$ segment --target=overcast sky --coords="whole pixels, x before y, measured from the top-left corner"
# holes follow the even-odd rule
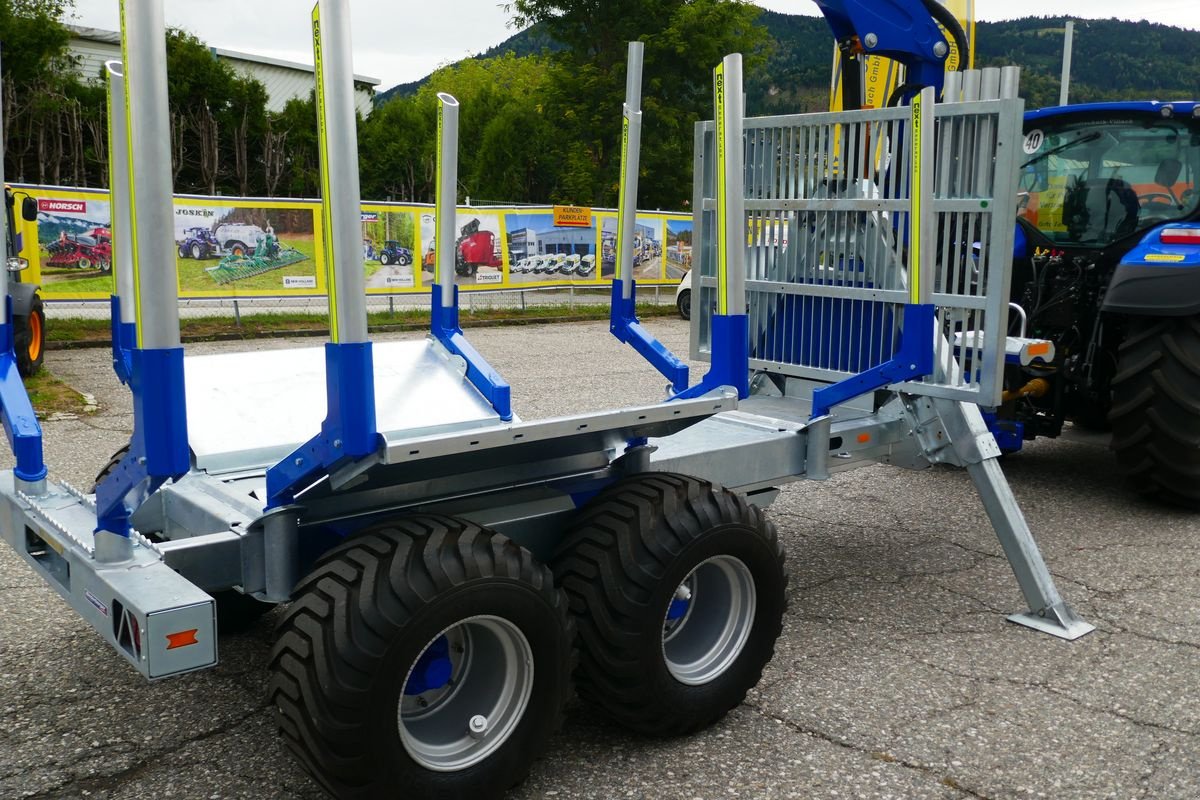
[[[421,78],[441,65],[484,50],[513,35],[500,0],[351,0],[355,73],[381,79],[381,89]],[[167,24],[187,29],[212,46],[307,63],[312,63],[308,24],[310,0],[165,0]],[[1021,16],[1070,14],[1079,18],[1143,19],[1200,30],[1200,2],[1193,0],[1031,0],[975,0],[979,20],[1007,19]],[[111,30],[118,29],[118,0],[76,0],[75,24]],[[816,6],[809,0],[760,0],[757,4],[778,12],[816,15]],[[1078,30],[1077,36],[1086,36],[1086,31]]]

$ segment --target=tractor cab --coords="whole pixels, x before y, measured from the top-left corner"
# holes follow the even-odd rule
[[[1194,219],[1200,206],[1196,175],[1200,170],[1200,118],[1193,114],[1193,104],[1134,103],[1095,104],[1048,109],[1026,115],[1019,194],[1019,216],[1029,240],[1042,247],[1074,251],[1103,251],[1164,223]]]

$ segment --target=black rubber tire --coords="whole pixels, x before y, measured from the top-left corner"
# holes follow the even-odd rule
[[[32,298],[29,315],[13,316],[13,338],[14,350],[19,375],[23,378],[31,377],[40,370],[44,362],[46,322],[43,302],[40,296],[36,294]]]
[[[692,290],[688,289],[680,293],[676,301],[677,309],[681,318],[685,320],[690,320],[691,316],[691,304]]]
[[[1200,316],[1183,318],[1144,318],[1133,321],[1121,346],[1117,373],[1113,380],[1113,405],[1110,415],[1113,429],[1112,444],[1120,469],[1137,491],[1169,503],[1200,510]]]
[[[199,243],[194,242],[191,246],[191,257],[196,260],[201,260],[206,254],[204,250]]]
[[[399,265],[404,266],[409,266],[412,262],[412,257],[401,253],[398,257],[398,261]]]
[[[773,524],[741,496],[697,478],[665,473],[650,473],[625,479],[599,495],[584,508],[552,561],[555,575],[568,597],[579,632],[580,659],[575,675],[578,694],[618,722],[638,732],[655,736],[683,735],[704,728],[740,704],[772,656],[786,606],[784,558]],[[686,685],[670,674],[664,654],[662,625],[675,590],[701,562],[718,555],[736,556],[748,568],[755,584],[756,604],[751,630],[740,652],[724,671],[703,685]]]
[[[570,689],[574,634],[564,595],[554,586],[551,571],[506,537],[464,521],[443,516],[410,516],[365,531],[327,553],[297,587],[294,600],[279,622],[279,637],[271,653],[269,691],[283,739],[307,771],[330,793],[340,798],[470,799],[499,798],[522,778],[560,724]],[[396,712],[405,676],[427,643],[455,623],[480,614],[498,616],[517,626],[532,648],[534,683],[527,708],[507,740],[487,759],[463,770],[444,772],[429,770],[411,757],[400,738]]]
[[[389,266],[391,263],[391,256],[386,252],[382,252],[379,257],[380,264],[384,266]]]

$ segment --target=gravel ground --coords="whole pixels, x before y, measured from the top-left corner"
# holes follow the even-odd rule
[[[1200,621],[1200,527],[1195,516],[1138,501],[1124,490],[1102,441],[1070,436],[1034,444],[1004,465],[1063,595],[1099,630],[1071,644],[1005,622],[1004,614],[1022,609],[1019,592],[965,473],[949,469],[910,472],[879,466],[784,489],[771,511],[789,554],[790,606],[776,653],[759,686],[724,721],[693,737],[663,741],[629,736],[580,703],[573,704],[565,727],[512,798],[640,798],[658,800],[733,798],[1195,798],[1200,796]],[[5,547],[0,550],[0,798],[316,798],[322,794],[283,751],[264,697],[273,614],[244,636],[222,638],[220,667],[149,685],[106,646]],[[471,339],[514,386],[514,406],[526,420],[657,400],[664,381],[607,335],[604,323],[472,330]],[[45,423],[46,458],[56,476],[84,486],[129,434],[132,419],[128,394],[115,381],[104,349],[48,353],[49,369],[101,404],[94,416]],[[676,320],[651,320],[648,326],[678,352],[686,351],[687,328]],[[312,346],[311,340],[255,342],[252,347]],[[190,346],[193,352],[232,351],[247,344]]]

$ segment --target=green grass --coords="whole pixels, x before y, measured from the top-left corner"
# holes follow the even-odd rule
[[[35,411],[39,417],[46,417],[56,413],[80,414],[89,411],[82,395],[43,368],[36,374],[24,380],[25,387]],[[96,410],[92,405],[91,410]]]
[[[327,331],[329,322],[325,315],[298,313],[242,314],[240,326],[232,317],[220,316],[181,319],[181,334],[185,340],[198,341],[233,337],[256,338]],[[555,319],[586,320],[607,319],[609,312],[608,304],[590,304],[573,306],[534,306],[521,309],[513,308],[462,310],[461,321],[467,327],[476,324],[525,324]],[[57,344],[110,344],[110,322],[101,319],[55,318],[51,307],[47,324],[48,345],[52,348]],[[415,329],[428,325],[430,316],[427,309],[406,309],[393,312],[381,311],[368,313],[368,327],[377,331]],[[638,313],[641,318],[672,316],[677,313],[673,305],[639,304]]]

